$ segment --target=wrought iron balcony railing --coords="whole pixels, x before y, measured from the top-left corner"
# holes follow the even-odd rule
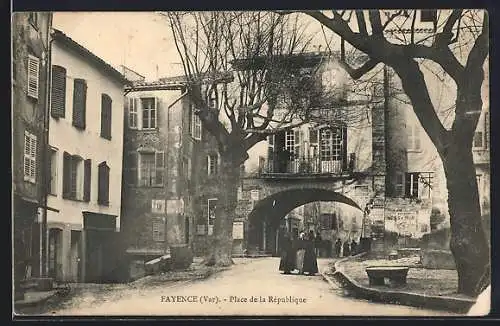
[[[313,158],[307,157],[302,157],[285,160],[260,158],[259,165],[259,175],[300,175],[305,176],[312,175],[310,176],[319,175],[341,175],[353,172],[354,164],[354,155],[351,155],[346,167],[342,159],[338,160],[322,160],[318,157]]]

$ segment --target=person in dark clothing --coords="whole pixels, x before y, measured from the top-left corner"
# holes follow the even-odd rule
[[[322,240],[321,236],[319,232],[317,232],[315,238],[315,243],[316,257],[320,257],[320,252],[322,248]]]
[[[309,275],[313,275],[318,273],[318,268],[315,250],[315,240],[314,231],[311,230],[306,236],[304,242],[305,252],[304,257],[303,272]]]
[[[356,241],[353,239],[351,243],[350,249],[351,255],[356,255],[358,250]]]
[[[296,263],[295,261],[296,255],[294,243],[293,234],[289,232],[285,232],[283,240],[283,245],[281,253],[281,257],[280,261],[279,270],[284,272],[284,274],[290,274],[290,272],[296,268]]]
[[[350,246],[348,241],[346,240],[343,245],[343,257],[346,257],[350,256]]]
[[[342,245],[342,243],[340,239],[337,239],[336,243],[335,244],[335,253],[336,257],[341,257]]]

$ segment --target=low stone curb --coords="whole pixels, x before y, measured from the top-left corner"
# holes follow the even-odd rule
[[[365,253],[354,256],[345,258],[335,262],[333,276],[336,282],[339,284],[351,294],[360,299],[365,299],[376,302],[380,302],[392,304],[398,304],[428,309],[437,310],[444,310],[457,313],[466,313],[475,302],[475,300],[471,299],[442,296],[433,296],[407,292],[402,291],[386,290],[372,288],[361,285],[342,271],[340,264],[348,260],[359,258],[365,254]],[[336,286],[332,279],[322,271],[321,275],[332,287]]]

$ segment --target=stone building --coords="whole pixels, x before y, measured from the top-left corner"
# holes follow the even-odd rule
[[[207,211],[213,212],[217,201],[218,185],[217,180],[220,161],[213,137],[204,129],[187,92],[187,82],[183,76],[164,78],[151,82],[137,81],[131,86],[126,88],[126,126],[124,136],[124,180],[122,189],[123,197],[123,209],[122,230],[130,260],[143,262],[166,254],[170,247],[178,245],[189,245],[197,255],[201,255],[207,247],[206,241],[213,231],[213,217]],[[212,108],[217,105],[216,99],[212,98],[208,103]]]
[[[43,215],[46,207],[44,192],[44,153],[47,136],[45,130],[47,123],[48,91],[48,68],[50,64],[50,30],[52,23],[52,14],[48,12],[19,12],[12,15],[12,137],[12,176],[13,224],[14,256],[13,263],[15,267],[14,281],[16,286],[20,280],[34,276],[43,276],[45,269],[43,257],[44,238],[39,235],[44,233]]]
[[[120,252],[118,237],[120,229],[123,135],[123,88],[127,82],[122,74],[59,30],[53,30],[52,37],[51,90],[49,144],[48,193],[48,205],[59,211],[48,211],[48,267],[49,275],[60,281],[85,282],[99,282],[117,280]]]

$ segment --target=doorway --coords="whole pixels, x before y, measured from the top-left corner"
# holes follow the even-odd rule
[[[70,268],[71,272],[70,279],[75,282],[80,282],[82,281],[81,277],[82,273],[82,248],[81,235],[81,231],[71,230],[71,242],[70,257],[71,261]]]
[[[53,228],[49,230],[49,267],[49,276],[58,281],[62,281],[62,229]]]

